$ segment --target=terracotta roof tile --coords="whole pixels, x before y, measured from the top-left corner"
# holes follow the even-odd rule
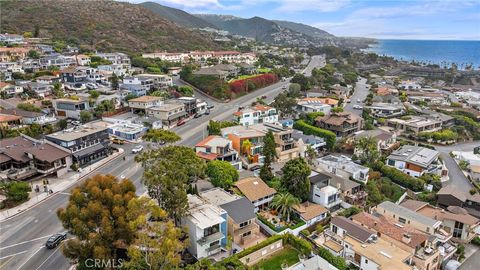
[[[276,194],[276,190],[270,187],[263,181],[257,177],[249,177],[240,180],[235,183],[235,186],[252,202],[257,200],[261,198]]]

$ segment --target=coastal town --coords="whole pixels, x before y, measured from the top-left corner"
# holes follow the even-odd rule
[[[181,49],[132,51],[115,48],[91,47],[40,35],[41,31],[0,33],[0,269],[156,269],[225,270],[230,269],[281,270],[403,270],[478,269],[480,260],[480,70],[469,64],[435,64],[400,60],[359,49],[369,40],[333,42],[333,36],[313,46],[316,40],[286,28],[274,35],[273,41],[264,41],[208,27],[198,27],[222,47],[191,50]]]

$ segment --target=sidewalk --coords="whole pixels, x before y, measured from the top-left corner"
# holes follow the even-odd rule
[[[69,172],[61,178],[44,178],[49,181],[48,190],[53,190],[52,195],[44,191],[43,179],[31,182],[32,190],[29,196],[29,200],[15,207],[0,211],[0,221],[2,221],[12,217],[36,205],[58,193],[60,193],[74,185],[79,180],[95,172],[95,170],[118,157],[124,153],[124,149],[118,147],[118,151],[107,157],[89,166],[82,168],[81,172],[75,172],[71,171]],[[37,184],[41,191],[37,193],[34,190]]]

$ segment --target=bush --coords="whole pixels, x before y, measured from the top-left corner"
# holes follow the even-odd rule
[[[210,181],[215,187],[219,187],[227,189],[231,187],[235,181],[237,181],[239,177],[238,171],[227,161],[214,160],[209,162],[208,162],[207,166],[206,173],[210,179]]]
[[[309,135],[313,135],[324,138],[326,142],[327,146],[327,148],[331,149],[334,147],[336,140],[336,136],[333,132],[310,125],[303,120],[299,120],[294,123],[294,127],[295,129],[303,131],[304,134]]]
[[[357,207],[353,206],[352,207],[345,209],[337,214],[340,216],[345,216],[343,217],[349,218],[349,217],[359,213],[363,210]]]
[[[296,237],[293,235],[288,233],[283,236],[284,244],[288,244],[304,255],[308,255],[310,254],[312,250],[312,246],[307,240]]]
[[[477,236],[473,238],[471,242],[471,243],[475,245],[480,246],[480,237],[478,236]]]
[[[320,247],[316,250],[318,251],[318,255],[340,270],[346,270],[347,266],[346,262],[343,258],[339,256],[339,257],[334,256],[332,253],[325,248],[321,247]]]
[[[379,169],[380,172],[385,176],[389,178],[394,182],[398,184],[403,187],[411,189],[411,190],[416,192],[423,191],[424,185],[425,184],[424,180],[410,176],[396,169],[397,168],[390,167],[386,165],[381,165]]]
[[[311,234],[310,233],[307,229],[303,229],[305,230],[301,230],[300,233],[302,235],[305,237],[307,237]]]
[[[263,74],[257,75],[253,77],[242,79],[236,80],[229,83],[229,88],[231,92],[236,94],[247,93],[257,89],[262,88],[277,82],[278,78],[276,74],[270,73]]]
[[[23,110],[33,112],[41,112],[41,108],[29,103],[19,103],[17,106],[17,108]]]
[[[27,200],[28,198],[28,194],[31,190],[31,188],[29,184],[24,182],[11,182],[7,184],[6,185],[5,190],[5,194],[8,200],[15,202],[22,202]]]

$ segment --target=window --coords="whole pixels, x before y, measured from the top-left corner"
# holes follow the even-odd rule
[[[242,237],[247,237],[245,236],[251,235],[251,231],[249,231],[244,233],[243,232]]]
[[[204,229],[204,237],[214,234],[220,231],[220,225],[218,224],[216,225],[215,225],[211,227]]]
[[[336,235],[338,231],[338,230],[337,226],[333,225],[332,226],[332,230]]]
[[[395,161],[390,159],[388,161],[388,165],[393,166],[395,166]]]
[[[368,259],[365,259],[365,264],[368,264]]]
[[[453,232],[453,237],[460,238],[461,238],[464,224],[460,222],[456,221],[455,224]]]
[[[399,217],[398,220],[400,223],[405,224],[406,223],[406,219],[401,217]]]
[[[250,224],[250,220],[249,220],[247,221],[246,221],[240,224],[239,227],[242,228]]]

